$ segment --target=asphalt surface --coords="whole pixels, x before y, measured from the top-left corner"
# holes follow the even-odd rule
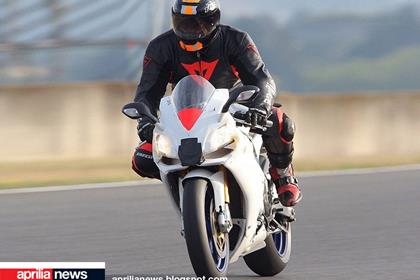
[[[184,242],[179,233],[178,219],[162,186],[130,187],[19,194],[0,194],[0,261],[106,261],[108,276],[133,274],[137,276],[156,275],[193,275]],[[374,174],[312,177],[302,179],[301,184],[304,191],[304,199],[297,209],[298,220],[294,226],[292,259],[285,271],[274,279],[381,279],[420,280],[420,170]],[[242,261],[230,266],[229,278],[257,279]]]

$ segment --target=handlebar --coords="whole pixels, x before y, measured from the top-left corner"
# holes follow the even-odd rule
[[[258,133],[262,133],[266,131],[273,126],[273,122],[269,120],[265,120],[261,121],[255,126],[252,125],[249,120],[249,116],[247,113],[239,112],[234,112],[233,117],[237,123],[237,124],[242,125],[248,127],[250,127],[252,131]]]

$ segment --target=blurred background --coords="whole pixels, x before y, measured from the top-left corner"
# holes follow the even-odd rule
[[[130,170],[130,158],[137,141],[134,123],[120,115],[121,107],[133,99],[135,87],[141,74],[141,63],[145,48],[152,38],[169,29],[171,0],[0,0],[0,187],[92,182],[137,179]],[[314,2],[301,0],[288,1],[282,0],[221,0],[223,22],[248,32],[252,36],[280,89],[279,100],[297,124],[296,155],[298,170],[328,169],[420,163],[420,0],[354,0],[344,1],[323,0]]]

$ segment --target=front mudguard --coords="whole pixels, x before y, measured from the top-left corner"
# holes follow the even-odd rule
[[[183,182],[189,179],[194,178],[201,178],[207,180],[211,185],[213,190],[214,196],[215,209],[223,211],[223,213],[226,213],[226,205],[225,188],[224,175],[223,171],[218,171],[220,172],[213,173],[206,169],[197,169],[190,171],[184,178],[180,178],[180,182],[179,186],[181,203],[180,202],[181,208],[182,213],[182,203],[183,195],[182,195],[184,183]]]

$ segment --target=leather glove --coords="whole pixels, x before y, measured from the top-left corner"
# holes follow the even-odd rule
[[[256,108],[250,108],[248,112],[247,113],[247,117],[246,121],[251,124],[251,127],[254,127],[258,125],[265,125],[265,124],[267,120],[267,113],[265,110]]]
[[[153,133],[155,126],[152,121],[148,118],[147,117],[143,117],[138,120],[138,124],[137,129],[138,131],[138,135],[141,141],[145,141],[148,143],[152,143],[153,135]]]

